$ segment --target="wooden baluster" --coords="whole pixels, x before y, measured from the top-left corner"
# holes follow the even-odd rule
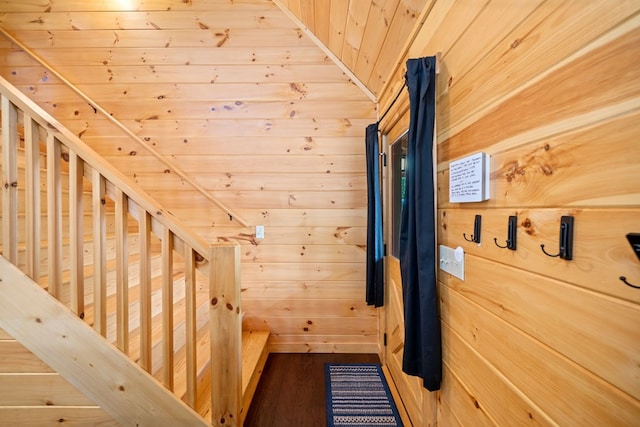
[[[40,158],[39,127],[35,121],[25,113],[24,118],[25,140],[25,182],[26,218],[26,274],[36,282],[39,282],[40,276],[41,221],[42,217],[40,191]]]
[[[162,232],[162,305],[163,331],[163,380],[164,384],[168,389],[173,391],[174,387],[174,346],[173,297],[173,234],[167,227],[163,227]]]
[[[149,373],[152,366],[152,357],[151,350],[152,345],[151,304],[151,243],[150,239],[151,227],[151,218],[148,212],[140,210],[139,227],[140,255],[140,344],[140,366]]]
[[[106,336],[106,297],[107,293],[106,284],[106,216],[105,209],[106,185],[104,177],[94,168],[92,171],[92,197],[93,219],[94,273],[94,327],[102,336]]]
[[[1,102],[2,120],[2,174],[3,196],[2,210],[3,238],[3,254],[12,264],[17,264],[18,260],[17,232],[18,218],[18,200],[17,183],[18,179],[17,150],[18,139],[17,130],[17,123],[18,119],[16,107],[12,104],[8,98],[2,96]]]
[[[83,183],[84,165],[82,160],[74,152],[69,151],[69,195],[70,267],[70,280],[71,310],[81,318],[84,318],[84,267],[83,234],[84,230],[83,223],[84,218],[83,205]]]
[[[61,164],[61,150],[60,143],[51,132],[48,132],[46,141],[47,163],[47,193],[48,249],[48,267],[49,293],[59,300],[60,288],[62,280],[62,207]]]
[[[128,247],[128,198],[119,188],[115,188],[115,233],[116,265],[117,313],[116,318],[117,340],[117,347],[126,354],[128,354],[129,348],[129,294],[128,271],[129,254]]]
[[[187,379],[186,402],[189,406],[194,407],[197,394],[196,392],[197,382],[197,365],[196,342],[197,338],[196,329],[196,273],[195,254],[192,248],[185,244],[185,313],[186,317],[185,321],[186,325],[186,373]]]
[[[242,337],[240,296],[240,245],[235,245],[211,246],[209,260],[209,284],[211,351],[211,359],[217,362],[211,364],[211,388],[212,416],[213,424],[239,425],[242,402],[242,384],[241,343]]]

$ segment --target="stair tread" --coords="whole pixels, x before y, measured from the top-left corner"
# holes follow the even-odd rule
[[[242,338],[242,410],[241,419],[243,420],[247,413],[266,363],[269,354],[268,347],[269,331],[243,331]]]
[[[256,369],[262,370],[264,363],[261,359],[265,358],[265,354],[267,347],[267,343],[270,335],[270,331],[243,331],[242,336],[242,384],[243,396],[245,395],[251,379],[254,374]],[[263,362],[261,366],[259,365]]]
[[[243,411],[241,418],[246,414],[266,362],[268,354],[268,339],[270,335],[270,331],[256,331],[242,330],[242,402]],[[196,405],[197,411],[206,419],[210,419],[211,415],[211,402],[208,396],[204,396],[201,388]],[[209,383],[205,384],[199,384],[199,386],[204,386],[206,391],[209,389]],[[205,371],[209,368],[208,364],[204,368]]]
[[[196,276],[196,360],[197,384],[196,409],[206,418],[211,419],[211,358],[209,318],[208,279],[204,277]],[[173,390],[177,397],[185,400],[186,380],[186,346],[185,309],[183,255],[179,254],[174,260],[173,299]],[[269,331],[243,331],[241,360],[242,372],[241,386],[243,410],[238,416],[242,419],[253,396],[268,356]],[[157,380],[163,381],[163,322],[159,312],[162,293],[160,239],[153,236],[150,249],[152,261],[150,290],[152,294],[151,309],[151,365],[148,370]],[[127,222],[127,235],[129,239],[128,268],[129,281],[127,290],[129,310],[128,357],[135,362],[139,360],[141,352],[141,331],[139,323],[140,293],[138,261],[141,255],[137,233],[131,225]],[[113,221],[113,201],[107,197],[107,258],[105,267],[108,272],[106,287],[107,293],[105,302],[107,333],[106,339],[114,345],[116,340],[116,309],[115,278],[116,262],[114,256],[115,235]],[[82,270],[84,279],[84,321],[90,327],[94,320],[93,279],[93,234],[86,233],[87,227],[82,227]],[[66,222],[61,240],[63,269],[62,281],[59,285],[62,303],[69,303],[70,299],[70,240]],[[48,288],[49,280],[46,264],[48,260],[48,230],[45,229],[40,236],[40,266],[38,279],[41,287]],[[63,164],[62,178],[65,197],[63,205],[67,205],[68,175]],[[21,241],[17,245],[21,263],[25,263],[27,242]],[[0,340],[8,345],[19,344],[0,328]],[[84,199],[82,215],[86,218],[92,215],[90,199]],[[85,196],[91,195],[91,182],[83,178],[82,191]],[[45,184],[44,178],[46,162],[41,160],[40,174],[41,184]],[[45,224],[46,212],[42,212],[39,218],[41,230]],[[19,174],[23,176],[25,169],[21,167]],[[43,201],[41,209],[45,211],[46,205]],[[41,193],[46,192],[46,187],[42,187]],[[62,215],[69,215],[63,208]]]

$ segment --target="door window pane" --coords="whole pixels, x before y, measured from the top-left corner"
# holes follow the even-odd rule
[[[391,214],[392,218],[391,243],[391,253],[396,259],[399,255],[399,240],[401,217],[405,199],[405,167],[407,151],[408,137],[408,133],[406,133],[393,143],[391,147],[391,179],[392,183],[391,194],[392,211]]]

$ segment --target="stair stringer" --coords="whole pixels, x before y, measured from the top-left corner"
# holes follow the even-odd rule
[[[49,294],[5,258],[0,256],[0,312],[4,313],[0,318],[0,327],[8,333],[102,408],[118,422],[124,425],[149,426],[173,426],[177,425],[208,426],[206,421],[152,377]]]

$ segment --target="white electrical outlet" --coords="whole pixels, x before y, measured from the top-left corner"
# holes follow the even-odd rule
[[[464,280],[464,251],[461,247],[457,247],[455,250],[440,244],[439,257],[440,255],[439,264],[440,269],[457,277],[462,280]]]
[[[256,226],[255,235],[256,233],[256,239],[264,239],[264,226],[260,225]]]

